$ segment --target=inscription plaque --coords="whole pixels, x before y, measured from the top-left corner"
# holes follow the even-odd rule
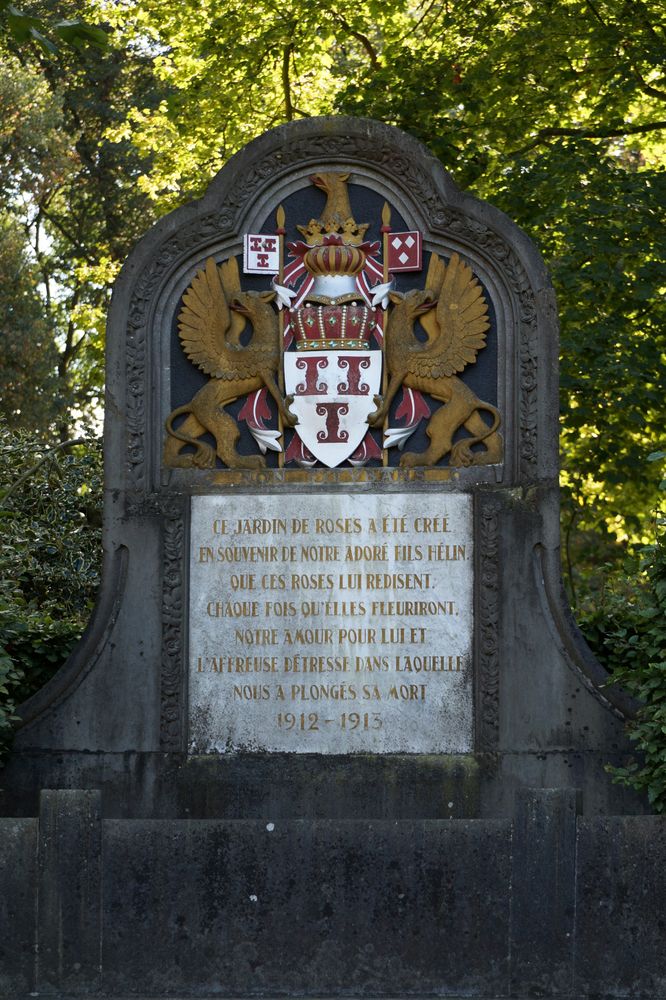
[[[193,496],[191,502],[189,656],[190,752],[277,751],[303,753],[464,753],[473,750],[472,656],[473,604],[472,499],[468,494],[334,494],[247,496]]]

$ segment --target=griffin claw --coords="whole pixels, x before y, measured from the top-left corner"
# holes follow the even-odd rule
[[[291,411],[290,407],[294,400],[294,395],[287,395],[284,400],[284,406],[281,411],[282,419],[285,426],[291,427],[295,427],[299,422],[298,416]]]

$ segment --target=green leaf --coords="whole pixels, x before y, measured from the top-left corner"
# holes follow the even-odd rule
[[[92,45],[100,49],[108,48],[109,40],[107,32],[99,26],[91,25],[79,19],[58,21],[54,29],[57,35],[65,42],[76,47],[80,47],[86,44]]]
[[[42,49],[50,54],[56,54],[58,50],[57,46],[48,39],[39,31],[35,27],[31,27],[29,31],[29,35]]]
[[[25,42],[29,40],[33,31],[42,25],[40,19],[24,14],[11,4],[8,4],[6,9],[8,10],[8,21],[9,29],[16,41],[21,42]]]

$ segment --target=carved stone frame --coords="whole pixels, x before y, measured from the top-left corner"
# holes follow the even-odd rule
[[[511,346],[516,367],[506,370],[506,400],[516,400],[515,411],[504,413],[507,458],[502,480],[509,485],[556,473],[556,452],[543,424],[543,410],[554,397],[548,374],[556,341],[553,302],[548,331],[540,331],[536,295],[550,292],[545,269],[526,237],[501,213],[459,191],[443,168],[414,140],[380,123],[346,119],[314,120],[284,126],[261,137],[235,156],[212,182],[202,201],[174,213],[156,226],[140,245],[122,276],[114,301],[130,301],[122,322],[125,329],[123,358],[119,354],[113,361],[124,368],[125,400],[107,400],[107,405],[127,414],[121,485],[133,492],[153,493],[169,486],[160,472],[160,442],[154,431],[163,414],[158,387],[150,376],[155,370],[165,319],[160,304],[171,289],[179,297],[186,281],[207,254],[238,249],[242,232],[266,214],[272,198],[301,186],[311,169],[352,169],[357,177],[373,176],[426,234],[431,245],[459,250],[473,262],[501,276],[503,286],[496,289],[517,342]],[[197,474],[197,489],[214,480],[213,474],[202,472]],[[120,318],[113,308],[109,326],[115,328]],[[177,477],[169,476],[172,487],[183,488]],[[285,476],[271,475],[276,484]]]

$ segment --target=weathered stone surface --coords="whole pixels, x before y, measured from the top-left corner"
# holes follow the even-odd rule
[[[101,965],[102,899],[100,892],[102,836],[100,818],[100,791],[74,790],[44,790],[41,795],[39,831],[38,934],[39,945],[36,980],[37,989],[48,993],[58,988],[75,992],[94,990],[100,985]]]
[[[161,993],[185,991],[195,983],[200,994],[288,993],[365,995],[462,991],[477,995],[495,991],[506,994],[508,968],[509,874],[510,825],[502,821],[388,822],[273,822],[268,815],[263,822],[106,823],[104,898],[111,923],[104,935],[106,989]]]
[[[661,997],[666,996],[666,819],[662,817],[599,817],[579,820],[577,835],[578,876],[576,886],[576,949],[574,989],[583,995],[604,991],[614,996]]]
[[[30,990],[56,997],[184,996],[193,998],[269,995],[545,997],[644,996],[655,1000],[664,996],[663,911],[666,863],[666,819],[643,817],[576,819],[575,797],[568,789],[522,791],[514,820],[364,821],[280,819],[268,810],[260,820],[98,820],[95,804],[84,791],[45,797],[39,833],[41,848],[39,892],[36,896],[36,821],[1,821],[3,933],[2,1000],[27,996]]]
[[[27,993],[34,988],[34,969],[36,934],[34,921],[36,884],[38,823],[36,819],[16,819],[2,818],[0,822],[0,996],[12,997],[23,992]]]
[[[292,123],[253,142],[224,168],[201,201],[163,219],[135,250],[117,283],[108,327],[106,567],[101,601],[87,637],[57,677],[22,710],[24,721],[3,787],[5,809],[34,813],[38,787],[99,787],[103,774],[108,790],[105,807],[117,815],[193,815],[213,800],[229,815],[230,799],[221,791],[246,780],[259,796],[233,798],[245,815],[274,792],[261,748],[277,745],[259,738],[255,765],[230,759],[213,782],[210,799],[195,786],[188,792],[185,771],[196,692],[187,689],[194,635],[190,627],[191,503],[259,504],[263,495],[277,497],[289,517],[298,517],[305,498],[342,493],[355,499],[410,494],[415,505],[465,501],[473,510],[473,635],[470,697],[456,741],[443,743],[438,725],[414,726],[407,703],[402,741],[386,741],[381,750],[473,753],[476,762],[469,792],[456,799],[476,803],[483,816],[511,815],[517,787],[581,787],[585,810],[642,808],[604,776],[603,762],[622,757],[622,712],[629,707],[618,692],[600,686],[606,679],[567,617],[560,594],[558,549],[556,319],[548,276],[532,244],[503,214],[460,191],[425,149],[405,135],[377,123],[337,119]],[[406,226],[425,233],[426,252],[462,255],[482,283],[492,323],[486,351],[494,352],[476,391],[498,403],[505,446],[501,465],[432,470],[395,468],[295,470],[273,466],[261,472],[237,470],[233,480],[221,469],[165,469],[162,464],[163,420],[175,403],[174,393],[197,391],[177,340],[177,319],[184,291],[210,255],[222,261],[241,251],[243,233],[257,231],[284,201],[310,217],[322,209],[323,197],[307,179],[312,170],[349,171],[352,194],[373,218],[386,199]],[[383,801],[386,817],[405,814],[411,803],[421,816],[442,811],[424,794],[414,794],[401,777],[391,797],[369,796],[373,813]],[[374,782],[377,766],[368,761],[366,777],[335,794],[335,814],[352,815],[366,808],[365,788]],[[308,790],[306,762],[286,768],[283,786],[301,788],[304,814],[325,814],[326,796]],[[335,749],[321,741],[310,749],[327,751],[318,764],[313,790],[339,784]],[[449,656],[445,634],[432,639],[432,656]],[[229,632],[221,655],[228,655]]]
[[[575,847],[577,800],[576,791],[569,789],[520,790],[517,797],[512,843],[511,976],[511,995],[567,995],[571,992],[575,910]]]
[[[557,326],[552,288],[535,247],[502,213],[460,191],[435,159],[412,139],[377,122],[315,118],[273,130],[232,158],[201,199],[160,221],[131,255],[116,285],[108,327],[104,584],[97,610],[83,641],[56,677],[20,710],[23,722],[0,783],[0,810],[29,819],[0,821],[0,875],[5,893],[0,899],[0,989],[9,1000],[30,989],[56,997],[317,995],[586,996],[666,995],[663,952],[666,849],[663,820],[611,815],[647,809],[640,797],[611,783],[604,764],[621,764],[628,747],[622,725],[633,707],[587,650],[562,596],[559,561]],[[164,419],[201,388],[205,377],[184,356],[176,335],[183,296],[206,261],[226,262],[286,204],[296,221],[317,216],[324,202],[308,179],[312,171],[349,172],[351,200],[376,216],[386,199],[402,226],[424,232],[426,253],[462,257],[485,290],[490,326],[485,357],[460,383],[502,415],[503,456],[490,465],[407,467],[395,456],[367,467],[288,468],[273,457],[266,468],[222,468],[216,456],[207,467],[168,468],[163,461]],[[237,713],[212,671],[199,686],[198,657],[238,656],[235,627],[206,613],[213,589],[230,598],[231,579],[193,555],[210,544],[210,518],[346,516],[355,510],[411,519],[405,540],[415,551],[392,557],[398,572],[418,574],[416,517],[453,512],[467,559],[436,559],[426,571],[460,614],[414,615],[424,642],[359,639],[363,657],[405,657],[418,644],[441,663],[461,655],[462,670],[426,687],[445,699],[404,704],[379,739],[316,735],[297,753],[254,698]],[[338,608],[319,624],[336,632],[307,641],[310,656],[345,655],[341,630],[355,625],[357,616]],[[364,628],[403,628],[400,612],[361,615]],[[313,572],[299,550],[281,560],[275,575]],[[338,556],[326,555],[315,571],[338,576],[331,599],[343,603]],[[230,566],[245,597],[253,564],[234,557]],[[260,583],[262,628],[273,628],[266,606],[273,586]],[[274,645],[284,671],[287,642],[282,621]],[[420,427],[408,447],[423,452],[428,434]],[[254,275],[255,290],[266,290],[266,275]],[[312,624],[299,605],[297,627]],[[371,597],[367,578],[357,594]]]

